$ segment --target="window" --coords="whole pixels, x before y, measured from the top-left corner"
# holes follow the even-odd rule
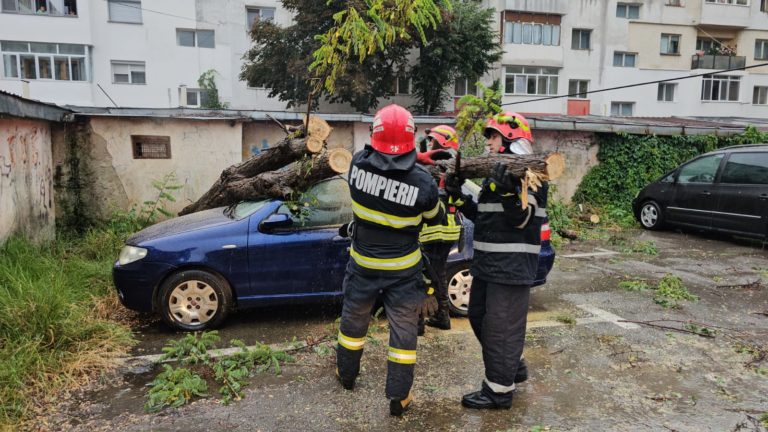
[[[590,44],[591,30],[583,29],[574,29],[572,32],[572,49],[577,50],[589,50],[591,46]]]
[[[476,81],[478,80],[467,78],[460,78],[455,81],[454,96],[462,96],[468,94],[477,95],[477,90]]]
[[[37,79],[50,79],[64,81],[88,81],[86,62],[89,47],[82,45],[47,43],[4,41],[0,41],[0,48],[3,60],[3,77],[8,78]]]
[[[2,0],[2,7],[1,9],[3,13],[36,14],[42,14],[52,16],[77,16],[77,0]]]
[[[675,93],[677,84],[673,83],[659,83],[658,87],[657,100],[665,102],[673,102],[675,98]]]
[[[613,66],[624,67],[635,67],[636,59],[636,53],[618,52],[614,52]]]
[[[735,5],[744,5],[744,6],[748,5],[748,0],[705,0],[706,3],[730,4]]]
[[[709,38],[697,38],[696,45],[696,51],[701,51],[705,54],[709,54],[714,53],[715,49],[715,44],[716,42]]]
[[[171,159],[170,136],[157,136],[131,135],[134,159]]]
[[[204,48],[215,48],[215,33],[211,30],[197,30],[177,29],[177,43],[179,46],[192,47],[196,46]]]
[[[757,60],[768,60],[768,40],[758,39],[755,42],[755,51],[754,58]]]
[[[617,3],[616,17],[622,18],[635,19],[639,19],[639,13],[640,5],[635,4],[631,4]]]
[[[247,19],[248,29],[252,28],[255,22],[260,20],[273,21],[275,14],[275,8],[246,7],[247,15]]]
[[[123,23],[135,23],[142,24],[142,17],[141,0],[108,0],[109,21]]]
[[[558,15],[553,15],[508,11],[503,11],[503,18],[504,25],[503,30],[503,39],[505,44],[528,44],[552,46],[559,46],[560,42],[560,27],[561,17]]]
[[[513,66],[505,66],[505,94],[526,94],[553,95],[557,94],[558,88],[558,69],[547,67]]]
[[[411,83],[410,78],[401,75],[397,77],[396,83],[395,94],[402,95],[408,95],[411,93],[410,88]]]
[[[682,7],[683,5],[683,4],[682,0],[667,0],[666,4],[667,6],[671,6]]]
[[[350,221],[353,217],[351,196],[349,190],[349,186],[345,180],[340,178],[334,178],[318,183],[302,196],[312,198],[301,198],[311,204],[309,214],[298,215],[285,204],[278,208],[277,213],[288,214],[294,222],[293,226],[306,229],[320,227],[339,226]]]
[[[720,155],[715,155],[702,157],[693,161],[681,168],[678,177],[678,183],[713,183],[719,166],[724,155]]]
[[[113,83],[120,84],[146,84],[145,63],[143,62],[133,62],[111,61],[112,69]]]
[[[570,97],[587,99],[587,96],[586,92],[589,90],[589,80],[569,80],[569,89],[568,94],[569,92]]]
[[[661,34],[660,54],[679,55],[680,41],[680,35],[674,34]]]
[[[186,106],[191,107],[201,107],[201,93],[199,89],[187,89],[186,94]]]
[[[768,87],[762,86],[755,86],[753,90],[753,104],[758,105],[768,105]]]
[[[768,12],[768,0],[761,0],[760,9],[760,11],[764,12]]]
[[[740,81],[740,76],[720,75],[706,75],[703,77],[702,88],[702,93],[701,100],[706,101],[738,101]]]
[[[729,158],[726,164],[721,177],[721,183],[740,184],[755,184],[768,185],[768,152],[763,152],[759,153],[732,153]]]
[[[632,116],[634,109],[634,102],[611,102],[611,116]]]

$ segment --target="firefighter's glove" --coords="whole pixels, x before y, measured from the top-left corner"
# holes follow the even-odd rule
[[[445,150],[439,149],[435,150],[431,150],[424,152],[417,153],[417,162],[423,165],[435,165],[435,161],[440,160],[445,160],[450,159],[453,157],[451,153]]]
[[[463,182],[459,177],[454,174],[446,174],[444,181],[444,189],[447,195],[451,200],[453,205],[456,201],[462,201],[463,195],[461,189]]]
[[[349,238],[353,237],[354,227],[354,221],[345,224],[340,227],[338,233],[339,236],[345,238]]]
[[[434,315],[438,310],[438,304],[437,300],[434,295],[434,289],[430,280],[425,277],[425,283],[427,287],[426,295],[422,303],[420,315],[424,317],[428,317]]]
[[[491,177],[492,183],[496,185],[490,188],[494,191],[503,194],[507,194],[516,193],[520,184],[520,180],[507,170],[507,166],[501,162],[497,162],[494,167],[491,173]]]

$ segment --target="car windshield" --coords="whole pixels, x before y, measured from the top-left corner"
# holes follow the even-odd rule
[[[232,206],[225,208],[224,213],[228,216],[234,219],[239,220],[249,216],[264,206],[270,200],[260,200],[258,201],[244,201],[239,203],[233,207]]]

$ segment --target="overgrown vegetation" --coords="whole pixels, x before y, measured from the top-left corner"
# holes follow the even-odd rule
[[[93,225],[93,221],[86,219],[87,224],[70,222],[60,225],[56,241],[43,245],[34,245],[22,238],[10,238],[0,249],[0,429],[6,427],[14,429],[56,400],[61,392],[86,384],[92,379],[114,367],[114,359],[125,354],[134,341],[129,329],[116,314],[124,311],[112,286],[111,266],[128,236],[170,214],[165,206],[175,200],[172,193],[178,189],[174,175],[170,174],[153,183],[157,196],[128,211],[115,212],[112,220],[100,225]],[[72,212],[69,217],[74,218],[79,212]],[[80,166],[73,161],[70,168]]]
[[[163,349],[164,354],[158,361],[177,361],[182,367],[173,367],[167,364],[163,365],[164,369],[151,384],[144,408],[149,412],[157,412],[167,407],[176,408],[190,402],[193,398],[207,397],[210,385],[218,386],[222,403],[227,404],[243,397],[243,391],[253,374],[272,370],[277,374],[281,373],[280,363],[293,361],[292,357],[283,351],[276,351],[263,344],[258,344],[253,348],[249,348],[240,340],[231,340],[230,344],[240,349],[230,356],[215,358],[209,353],[220,339],[216,331],[188,334],[178,340],[169,342]]]
[[[642,280],[626,280],[628,281],[623,281],[619,283],[618,287],[627,291],[638,292],[648,290],[652,288],[646,281]]]
[[[228,108],[228,103],[221,103],[218,90],[215,79],[217,72],[215,69],[210,69],[203,73],[202,73],[198,79],[198,86],[205,91],[198,96],[201,98],[200,103],[201,108],[212,109],[224,109]]]

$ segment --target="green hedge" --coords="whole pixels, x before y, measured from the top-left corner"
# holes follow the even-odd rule
[[[598,134],[599,149],[598,154],[599,165],[592,168],[582,180],[573,198],[573,202],[608,207],[615,207],[629,210],[632,200],[640,189],[682,163],[697,155],[723,147],[744,144],[768,142],[768,133],[760,132],[750,125],[743,134],[729,137],[717,137],[713,135],[699,136],[666,136],[615,134]]]

